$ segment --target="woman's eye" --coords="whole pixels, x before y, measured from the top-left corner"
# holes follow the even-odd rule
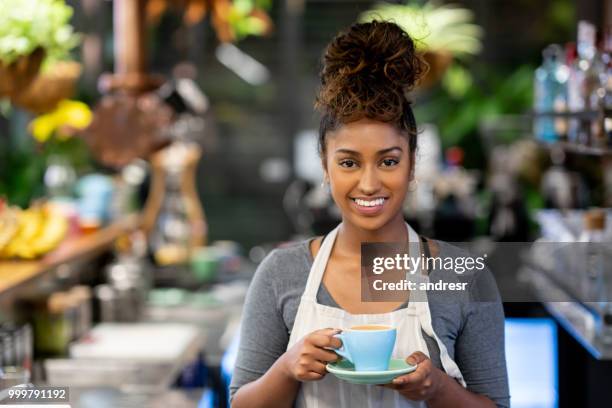
[[[384,159],[382,162],[382,164],[386,167],[391,167],[396,165],[400,162],[398,160],[389,158],[390,159]]]
[[[350,160],[346,159],[348,160],[343,160],[340,162],[340,166],[347,168],[351,168],[355,166],[356,166],[356,162],[352,160]]]

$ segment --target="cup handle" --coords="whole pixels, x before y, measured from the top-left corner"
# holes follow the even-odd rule
[[[341,340],[342,344],[340,348],[336,349],[334,349],[335,352],[352,363],[353,363],[353,360],[347,348],[344,346],[345,338],[343,333],[340,333],[333,336]]]

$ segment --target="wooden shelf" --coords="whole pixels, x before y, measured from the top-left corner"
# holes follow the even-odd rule
[[[539,142],[541,146],[550,150],[551,149],[558,148],[562,150],[567,153],[596,156],[612,156],[612,148],[606,147],[594,147],[582,145],[576,143],[564,142],[550,142],[552,143]]]
[[[561,147],[568,152],[579,154],[583,154],[597,156],[607,156],[612,155],[612,148],[586,146],[578,144],[565,142],[560,142]]]
[[[612,117],[612,109],[606,108],[607,109],[591,110],[587,111],[571,112],[568,111],[564,112],[541,112],[533,111],[529,114],[534,118],[544,118],[548,117],[555,118],[574,118],[586,120],[591,120],[604,117],[607,118]]]
[[[134,215],[118,221],[98,231],[66,239],[57,249],[37,261],[0,261],[0,297],[45,275],[60,265],[71,262],[87,260],[97,255],[111,246],[115,239],[123,234],[139,227],[140,223],[140,216]]]

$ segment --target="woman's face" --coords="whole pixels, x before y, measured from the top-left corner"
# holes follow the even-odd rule
[[[326,139],[326,155],[325,172],[330,184],[332,197],[343,213],[343,220],[365,230],[377,230],[402,216],[402,207],[411,178],[412,168],[412,155],[408,147],[408,140],[391,124],[367,119],[363,119],[343,125],[336,131],[329,133]]]

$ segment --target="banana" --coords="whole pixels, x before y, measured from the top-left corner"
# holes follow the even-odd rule
[[[44,221],[44,217],[40,206],[35,206],[25,210],[21,211],[18,216],[18,229],[16,233],[11,239],[9,243],[5,246],[0,257],[9,258],[17,257],[27,259],[33,259],[36,255],[31,246],[31,242],[37,234],[39,234]]]
[[[67,234],[69,226],[68,220],[62,215],[38,204],[25,210],[21,210],[16,207],[7,207],[0,214],[0,258],[12,258],[33,259],[55,249]]]
[[[8,206],[0,210],[0,255],[4,249],[9,243],[16,234],[19,227],[18,216],[20,212],[20,209],[16,207],[9,207]]]
[[[67,219],[60,214],[51,212],[46,214],[44,223],[40,232],[32,241],[30,245],[31,249],[35,254],[35,256],[40,256],[56,248],[66,235],[68,230],[69,224]]]

